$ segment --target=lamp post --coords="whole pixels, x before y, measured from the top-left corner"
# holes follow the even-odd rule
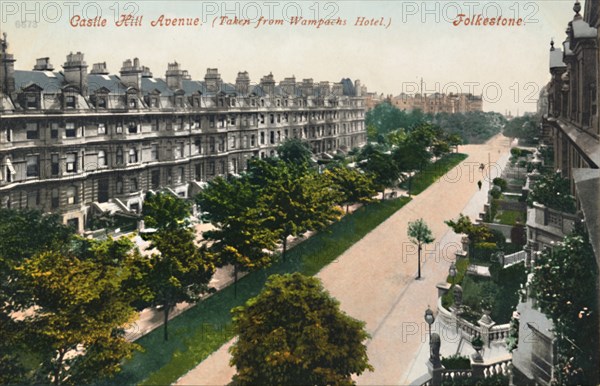
[[[431,325],[434,323],[435,319],[433,313],[428,304],[428,307],[426,311],[425,312],[424,318],[426,322],[429,326],[429,337],[431,341]]]
[[[454,285],[454,281],[457,274],[457,271],[456,266],[454,262],[452,262],[449,268],[449,275],[451,278],[451,283],[452,287]]]

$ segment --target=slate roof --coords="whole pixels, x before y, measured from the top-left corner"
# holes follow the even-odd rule
[[[173,96],[174,92],[168,87],[166,81],[162,79],[158,78],[147,78],[143,77],[141,80],[141,86],[142,90],[141,90],[143,94],[147,94],[153,92],[154,90],[158,90],[162,96]]]
[[[89,74],[87,78],[88,84],[88,90],[89,94],[93,94],[97,90],[103,87],[109,90],[113,94],[117,94],[122,95],[126,93],[127,87],[121,81],[119,77],[115,75],[111,75]]]
[[[31,71],[15,70],[15,82],[16,90],[19,91],[33,84],[36,84],[42,88],[42,93],[47,94],[59,93],[64,84],[64,77],[62,73],[47,71]]]

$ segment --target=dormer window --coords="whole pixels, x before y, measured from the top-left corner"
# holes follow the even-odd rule
[[[150,107],[153,108],[157,108],[158,106],[158,98],[154,97],[151,97],[150,100]]]
[[[107,101],[105,97],[98,97],[96,105],[97,108],[106,109],[107,107]]]
[[[75,96],[67,95],[65,98],[65,107],[70,109],[74,109],[76,106],[76,100]]]
[[[128,104],[129,108],[130,108],[134,109],[137,108],[137,100],[133,98],[130,98]]]
[[[236,105],[236,99],[234,98],[233,97],[230,101],[230,106],[235,107]]]
[[[177,97],[177,106],[182,107],[184,107],[184,102],[183,97]]]
[[[39,107],[39,99],[37,95],[33,94],[28,94],[26,97],[26,108],[29,109],[38,109]]]

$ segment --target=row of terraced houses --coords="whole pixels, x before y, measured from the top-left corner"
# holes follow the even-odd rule
[[[169,64],[164,78],[155,78],[149,68],[141,65],[138,59],[125,61],[118,75],[109,74],[105,63],[94,63],[90,72],[81,52],[68,54],[62,71],[55,71],[48,58],[38,59],[32,71],[14,70],[14,56],[7,52],[7,36],[1,41],[0,96],[0,206],[15,208],[33,208],[60,213],[65,221],[83,231],[91,213],[115,212],[132,213],[139,212],[146,191],[165,190],[182,197],[189,197],[201,189],[204,182],[216,176],[244,172],[250,158],[275,156],[277,147],[288,138],[297,138],[308,142],[317,157],[330,158],[338,152],[346,152],[366,142],[364,94],[366,90],[358,80],[342,79],[339,83],[317,82],[307,78],[297,82],[294,76],[276,83],[272,74],[262,77],[259,84],[252,84],[248,72],[239,72],[234,84],[224,82],[217,69],[208,69],[203,81],[195,81],[177,62]]]

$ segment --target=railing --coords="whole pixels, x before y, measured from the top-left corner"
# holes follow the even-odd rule
[[[411,383],[411,385],[422,386],[432,386],[445,383],[446,382],[455,384],[468,383],[476,383],[472,380],[486,379],[499,375],[507,377],[511,377],[512,359],[512,354],[507,355],[489,363],[479,363],[471,361],[471,369],[446,369],[442,367],[431,370],[429,374],[423,375]],[[469,382],[464,382],[468,380]]]
[[[526,260],[527,256],[527,252],[525,251],[520,251],[509,255],[505,255],[500,263],[502,263],[504,267],[510,266],[512,265]]]
[[[508,358],[501,359],[493,363],[485,364],[483,370],[483,378],[489,378],[496,375],[510,376],[511,369],[512,363],[512,356],[509,354]]]
[[[506,324],[493,326],[490,330],[489,333],[489,340],[490,342],[495,341],[503,341],[507,339],[509,335],[510,328],[510,324]]]
[[[460,381],[463,381],[474,377],[473,370],[469,369],[470,370],[461,370],[443,369],[441,372],[441,380],[443,384],[446,381],[452,382],[456,384],[457,383],[464,383]]]

